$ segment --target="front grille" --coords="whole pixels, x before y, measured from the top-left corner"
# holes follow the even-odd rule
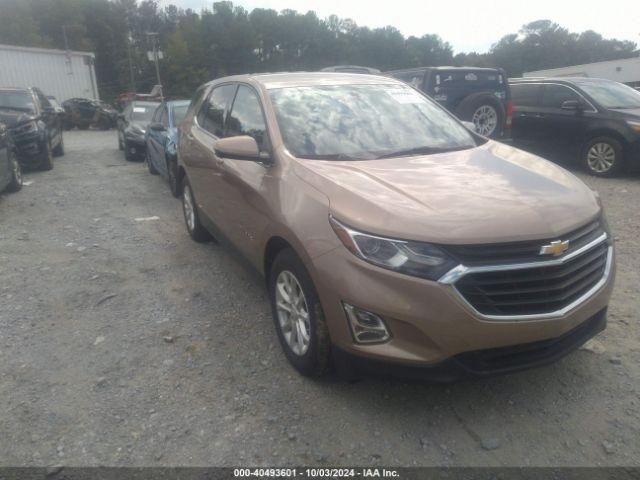
[[[584,295],[601,280],[605,272],[608,252],[608,242],[603,242],[559,265],[533,266],[526,269],[470,272],[456,282],[455,286],[461,295],[481,314],[502,316],[511,315],[533,315],[555,312],[567,306]]]
[[[569,248],[565,255],[570,253],[589,243],[604,233],[601,221],[597,219],[577,229],[554,238],[533,241],[475,245],[457,245],[445,247],[448,252],[461,263],[467,266],[477,265],[517,263],[548,260],[550,257],[538,255],[542,246],[554,240],[569,240]]]

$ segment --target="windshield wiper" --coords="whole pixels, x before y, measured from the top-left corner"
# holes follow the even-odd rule
[[[367,158],[355,157],[339,153],[337,154],[329,154],[307,155],[295,155],[299,158],[317,160],[367,160]]]
[[[400,150],[384,154],[375,158],[380,159],[398,157],[406,156],[423,155],[442,153],[464,150],[469,149],[474,147],[467,145],[463,146],[449,147],[431,147],[429,146],[417,147],[409,149]]]

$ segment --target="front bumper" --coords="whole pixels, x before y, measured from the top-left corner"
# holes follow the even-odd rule
[[[359,259],[342,247],[314,259],[311,271],[323,307],[332,342],[338,351],[350,357],[358,357],[378,363],[388,363],[421,369],[435,367],[449,361],[459,364],[459,358],[469,358],[470,352],[480,352],[559,339],[606,309],[613,286],[615,274],[615,264],[613,257],[607,279],[591,296],[569,310],[552,318],[534,317],[519,319],[494,320],[480,315],[460,297],[454,286],[403,275],[374,266]],[[381,316],[391,333],[391,340],[382,344],[364,345],[355,343],[348,325],[342,301]],[[553,361],[555,354],[549,351],[549,361]],[[490,370],[500,371],[499,366]]]
[[[35,132],[31,132],[24,134],[13,134],[13,140],[21,163],[28,164],[37,157],[45,150],[46,140],[43,133],[37,131]]]
[[[334,361],[340,372],[352,378],[363,375],[384,376],[440,382],[450,382],[464,379],[481,378],[512,373],[542,366],[555,362],[578,348],[591,338],[605,329],[607,321],[606,307],[590,318],[568,332],[556,338],[512,346],[462,353],[434,365],[418,366],[377,361],[351,354],[338,348],[333,351]]]
[[[125,139],[125,146],[129,151],[130,154],[137,156],[144,155],[146,151],[146,145],[145,138],[144,134],[140,136],[136,135],[132,135],[125,133],[124,137]]]

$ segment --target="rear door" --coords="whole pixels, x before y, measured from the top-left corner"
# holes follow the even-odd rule
[[[514,142],[521,146],[532,146],[543,142],[544,138],[544,131],[541,114],[542,104],[542,85],[537,83],[517,83],[510,86],[513,105],[513,113],[511,134]]]
[[[221,182],[220,177],[222,173],[222,160],[214,154],[214,144],[218,139],[223,137],[226,124],[226,119],[232,103],[237,86],[234,82],[215,86],[202,103],[193,121],[184,131],[184,136],[181,140],[181,152],[188,153],[180,158],[185,166],[199,210],[218,226],[222,214],[221,197],[218,188]]]

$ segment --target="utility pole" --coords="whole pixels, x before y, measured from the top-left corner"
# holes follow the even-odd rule
[[[127,51],[129,68],[130,80],[130,91],[135,93],[136,91],[134,72],[134,71],[131,52],[131,42],[132,40],[130,35],[128,35],[127,38]]]
[[[68,71],[68,75],[72,75],[73,73],[71,58],[71,53],[69,47],[66,29],[69,25],[62,25],[62,30],[65,48],[65,59],[67,66]]]
[[[159,33],[155,32],[146,32],[146,35],[151,39],[153,46],[152,56],[155,66],[157,80],[157,84],[160,89],[160,98],[162,102],[164,100],[163,89],[160,76],[159,67],[159,62],[158,39]]]

